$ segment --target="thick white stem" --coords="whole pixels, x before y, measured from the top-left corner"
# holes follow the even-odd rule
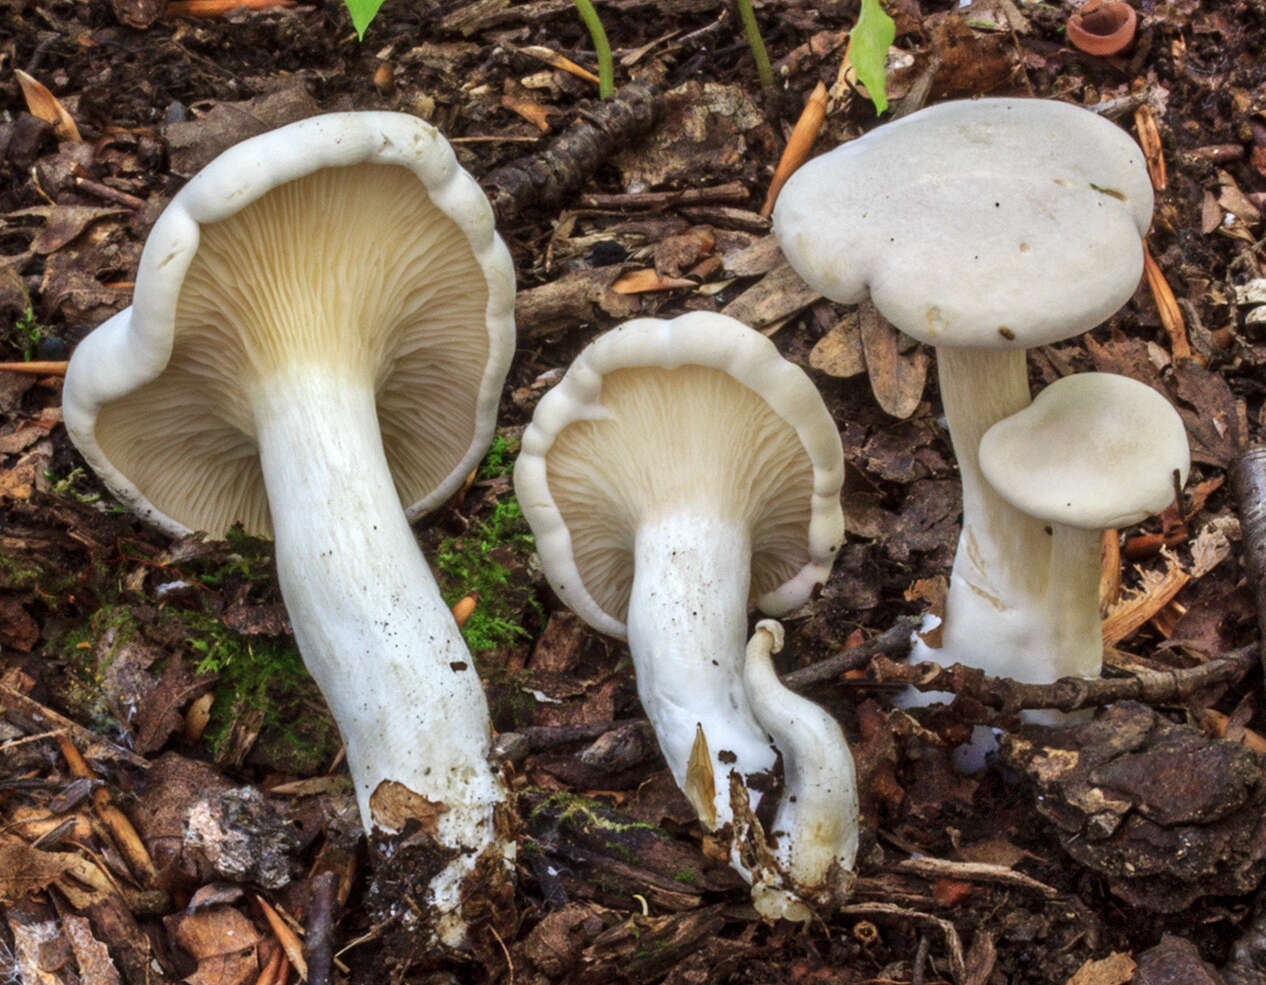
[[[1050,629],[1051,647],[1042,655],[1048,666],[1042,669],[1044,679],[1053,681],[1063,677],[1097,678],[1101,675],[1103,651],[1102,628],[1099,604],[1099,584],[1102,531],[1081,529],[1064,525],[1054,525],[1048,609],[1053,624]]]
[[[706,738],[714,780],[715,827],[732,820],[728,778],[732,770],[744,778],[773,769],[776,756],[769,738],[755,719],[744,692],[742,674],[746,635],[751,549],[746,529],[698,510],[657,517],[636,531],[635,572],[627,620],[628,640],[635,667],[639,695],[676,783],[686,790],[687,771],[698,725]],[[759,792],[748,785],[753,809],[759,800]]]
[[[468,651],[413,536],[391,478],[380,437],[372,383],[334,368],[307,366],[255,383],[250,390],[262,466],[275,533],[278,574],[297,643],[341,730],[365,828],[374,827],[370,799],[381,782],[394,781],[439,806],[434,832],[438,841],[460,853],[431,883],[432,900],[440,911],[456,914],[460,882],[483,850],[497,841],[492,812],[506,795],[486,759],[491,741],[485,696]],[[440,935],[459,940],[462,928],[454,923]]]
[[[1023,409],[1031,403],[1024,350],[973,350],[942,347],[937,349],[939,382],[963,490],[963,523],[948,592],[941,649],[917,646],[915,657],[947,664],[958,662],[1017,679],[1031,680],[1025,670],[1032,645],[1038,643],[1050,617],[1045,612],[1053,535],[1043,523],[1015,509],[993,491],[980,472],[977,450],[982,436],[994,423]]]
[[[773,620],[761,620],[747,646],[744,673],[745,690],[758,721],[770,732],[783,759],[784,789],[770,832],[774,839],[774,857],[790,882],[790,887],[799,897],[824,904],[842,901],[850,889],[859,836],[860,810],[853,758],[838,722],[824,709],[787,688],[777,676],[771,657],[783,647],[783,626]],[[808,918],[802,907],[787,902],[781,893],[771,893],[766,906],[756,902],[763,915],[800,919]]]

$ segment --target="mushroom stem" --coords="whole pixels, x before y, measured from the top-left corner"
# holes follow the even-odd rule
[[[1042,610],[1056,623],[1050,627],[1048,647],[1029,653],[1035,672],[1042,677],[1034,683],[1052,682],[1063,677],[1097,678],[1101,675],[1103,655],[1102,624],[1099,603],[1099,580],[1102,530],[1084,529],[1064,524],[1052,524],[1052,545],[1049,570],[1049,596]]]
[[[784,638],[783,626],[774,620],[760,620],[745,650],[744,688],[758,722],[771,734],[783,758],[784,790],[770,832],[775,841],[774,857],[790,881],[792,889],[805,899],[824,904],[840,902],[851,890],[853,867],[858,848],[860,807],[853,759],[839,724],[825,709],[788,689],[778,677],[771,656],[782,649]],[[755,900],[763,916],[808,919],[808,911],[774,892],[768,901]]]
[[[393,483],[381,441],[372,383],[345,370],[306,365],[271,375],[249,389],[263,474],[275,531],[277,566],[282,592],[305,664],[321,689],[342,732],[365,829],[398,827],[404,821],[375,816],[374,794],[385,781],[393,781],[430,802],[422,827],[455,856],[430,883],[431,902],[448,917],[439,924],[446,943],[459,942],[464,930],[457,915],[461,882],[488,845],[505,855],[511,849],[494,830],[493,813],[506,794],[487,762],[490,741],[486,700],[472,660],[415,539]]]
[[[941,394],[960,475],[963,499],[963,522],[947,597],[942,647],[938,650],[924,650],[920,656],[945,664],[960,662],[1006,676],[1016,676],[1015,667],[1027,661],[1026,648],[1033,635],[1034,609],[1047,584],[1052,539],[1043,523],[1012,507],[991,488],[980,471],[978,451],[981,438],[992,425],[1031,404],[1024,349],[990,350],[938,347],[936,351]]]
[[[643,524],[636,533],[634,574],[627,619],[628,641],[635,666],[638,693],[677,785],[684,789],[697,726],[704,731],[714,779],[714,818],[701,815],[700,820],[714,830],[732,819],[727,778],[735,769],[748,787],[753,808],[760,796],[747,782],[747,777],[773,768],[776,756],[769,738],[755,718],[744,691],[742,672],[745,648],[751,559],[750,539],[744,526],[701,511],[664,515]]]

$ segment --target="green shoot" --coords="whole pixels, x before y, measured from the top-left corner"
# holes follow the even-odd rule
[[[752,0],[736,0],[739,14],[749,46],[756,64],[760,85],[766,90],[774,85],[772,70],[765,45],[756,19]]]
[[[343,0],[350,14],[359,40],[363,41],[364,34],[385,0]]]
[[[612,54],[606,34],[600,18],[590,0],[572,0],[589,32],[598,58],[599,96],[603,99],[609,99],[614,93],[614,78]]]
[[[37,320],[33,310],[29,305],[5,333],[6,340],[21,352],[23,361],[29,362],[46,336],[46,329]]]
[[[856,70],[859,81],[865,86],[878,115],[887,110],[885,64],[888,49],[895,39],[895,23],[883,9],[879,0],[862,0],[859,18],[850,34],[847,55]]]

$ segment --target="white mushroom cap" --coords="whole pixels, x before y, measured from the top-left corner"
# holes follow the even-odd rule
[[[1094,327],[1121,307],[1136,288],[1142,271],[1141,237],[1149,227],[1153,196],[1141,152],[1125,131],[1089,111],[1056,101],[1031,99],[982,99],[939,104],[884,125],[807,163],[789,180],[779,196],[773,219],[780,244],[790,263],[809,284],[833,300],[856,304],[868,293],[882,314],[902,331],[931,345],[989,348],[1025,348],[1056,341]]]
[[[1085,373],[1064,377],[1044,389],[1027,408],[993,425],[981,440],[979,461],[986,480],[1005,500],[1024,513],[1045,521],[1092,531],[1129,525],[1164,510],[1175,498],[1174,472],[1178,473],[1180,486],[1186,479],[1190,461],[1187,436],[1181,419],[1169,402],[1151,387],[1127,377],[1104,373]]]
[[[373,382],[384,447],[401,500],[413,517],[447,499],[477,462],[493,431],[501,383],[513,352],[513,268],[485,197],[434,127],[403,113],[363,112],[320,115],[244,141],[219,156],[178,193],[155,224],[142,256],[133,303],[85,339],[72,360],[65,391],[65,422],[76,445],[114,493],[135,511],[176,535],[197,528],[217,535],[239,520],[250,533],[270,533],[268,502],[259,470],[250,410],[251,390],[284,364],[329,367]]]
[[[524,436],[514,478],[520,503],[534,531],[546,574],[558,595],[591,625],[613,636],[624,637],[633,573],[634,536],[640,523],[696,505],[752,531],[751,596],[764,611],[776,615],[804,602],[827,575],[844,533],[839,496],[844,474],[839,434],[814,385],[801,369],[783,359],[769,340],[731,317],[696,311],[671,320],[633,320],[597,339],[575,360],[559,385],[542,399]]]

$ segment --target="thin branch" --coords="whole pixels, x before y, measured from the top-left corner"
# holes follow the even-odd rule
[[[847,672],[865,666],[874,657],[881,654],[892,658],[908,654],[912,635],[921,623],[921,616],[900,616],[892,627],[870,640],[811,665],[792,672],[782,677],[782,683],[794,690],[804,690],[813,685],[835,679]]]
[[[883,656],[876,656],[870,665],[875,682],[908,684],[920,691],[942,691],[969,698],[983,705],[1009,713],[1024,709],[1047,708],[1068,711],[1100,706],[1123,700],[1136,700],[1151,704],[1180,700],[1210,685],[1235,681],[1250,671],[1257,661],[1257,646],[1241,648],[1197,666],[1169,671],[1137,670],[1131,677],[1096,679],[1063,678],[1051,684],[1025,684],[1005,678],[988,677],[980,670],[957,664],[947,667],[931,662],[910,665],[895,662]]]

